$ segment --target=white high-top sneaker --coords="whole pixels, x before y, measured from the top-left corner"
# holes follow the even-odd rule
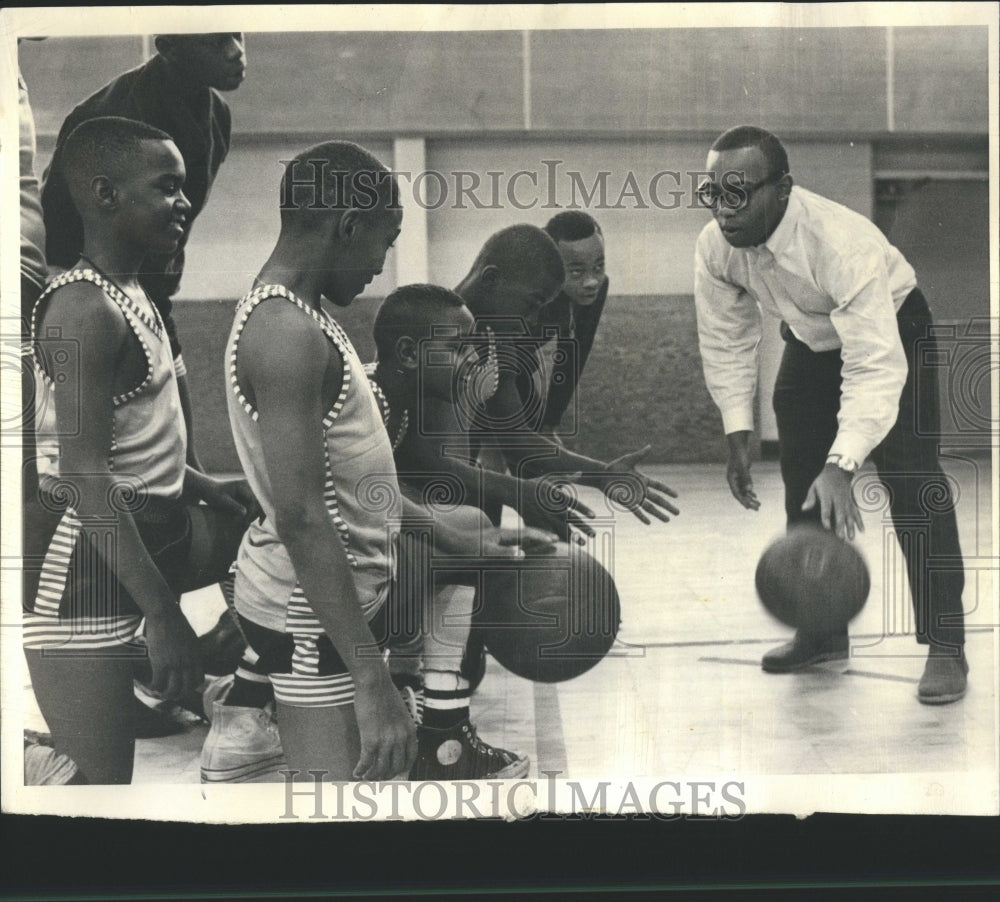
[[[273,708],[270,703],[264,708],[225,706],[221,701],[215,701],[212,707],[211,727],[204,743],[201,756],[201,783],[283,782],[284,778],[279,771],[286,767]]]

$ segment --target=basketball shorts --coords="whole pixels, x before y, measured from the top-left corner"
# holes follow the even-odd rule
[[[238,613],[240,624],[250,648],[256,657],[253,668],[254,672],[266,674],[273,685],[276,700],[286,705],[297,707],[333,707],[353,704],[355,690],[353,680],[344,661],[318,623],[312,628],[300,621],[298,631],[280,632],[263,626]],[[387,642],[386,605],[382,603],[368,623],[376,643],[364,653],[382,657]]]
[[[24,644],[26,648],[82,650],[131,646],[142,617],[141,608],[115,576],[116,524],[82,527],[74,512],[45,495],[40,503],[33,503],[25,515],[24,562]],[[132,513],[139,535],[155,566],[179,599],[184,584],[192,539],[192,523],[187,506],[178,500],[150,497]]]

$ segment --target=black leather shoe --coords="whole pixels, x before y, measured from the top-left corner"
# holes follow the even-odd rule
[[[969,667],[963,649],[952,655],[932,649],[928,656],[923,674],[918,687],[918,699],[922,704],[945,704],[960,700],[966,693]]]
[[[803,633],[797,632],[793,640],[765,654],[762,660],[762,670],[772,673],[785,673],[797,671],[822,662],[849,659],[849,641],[847,633],[819,637]]]

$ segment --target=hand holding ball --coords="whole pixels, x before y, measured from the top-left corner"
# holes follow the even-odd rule
[[[620,601],[613,578],[599,562],[578,547],[559,543],[554,554],[517,559],[516,566],[483,573],[483,603],[475,618],[476,627],[482,630],[486,646],[497,661],[516,675],[538,682],[558,682],[571,679],[589,670],[605,657],[613,643],[620,624]]]

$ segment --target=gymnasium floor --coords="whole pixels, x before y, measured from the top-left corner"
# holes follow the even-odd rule
[[[970,689],[962,702],[936,707],[919,704],[915,692],[925,659],[907,630],[909,605],[897,559],[885,576],[881,564],[884,533],[881,513],[868,511],[859,545],[873,570],[870,602],[853,624],[851,662],[833,668],[817,667],[795,675],[770,675],[760,671],[760,655],[789,636],[789,631],[770,619],[755,597],[752,574],[760,552],[783,528],[779,473],[773,462],[755,465],[756,489],[764,504],[757,514],[745,511],[730,498],[722,465],[653,466],[648,470],[679,491],[682,515],[669,524],[646,527],[630,516],[619,516],[614,527],[614,573],[623,603],[621,642],[605,660],[585,675],[564,684],[533,684],[508,674],[492,659],[473,705],[473,717],[487,741],[530,754],[533,773],[557,771],[566,779],[684,778],[703,775],[892,774],[993,771],[997,758],[996,682],[997,632],[993,609],[997,588],[997,561],[991,557],[992,511],[988,460],[953,460],[946,467],[960,488],[959,522],[968,571],[966,593]],[[198,754],[208,726],[194,722],[179,736],[138,742],[134,782],[146,784],[198,783]],[[215,622],[223,603],[216,589],[209,589],[183,602],[200,632]],[[26,685],[28,728],[45,728]],[[598,494],[586,491],[583,498],[598,511],[603,502]]]

